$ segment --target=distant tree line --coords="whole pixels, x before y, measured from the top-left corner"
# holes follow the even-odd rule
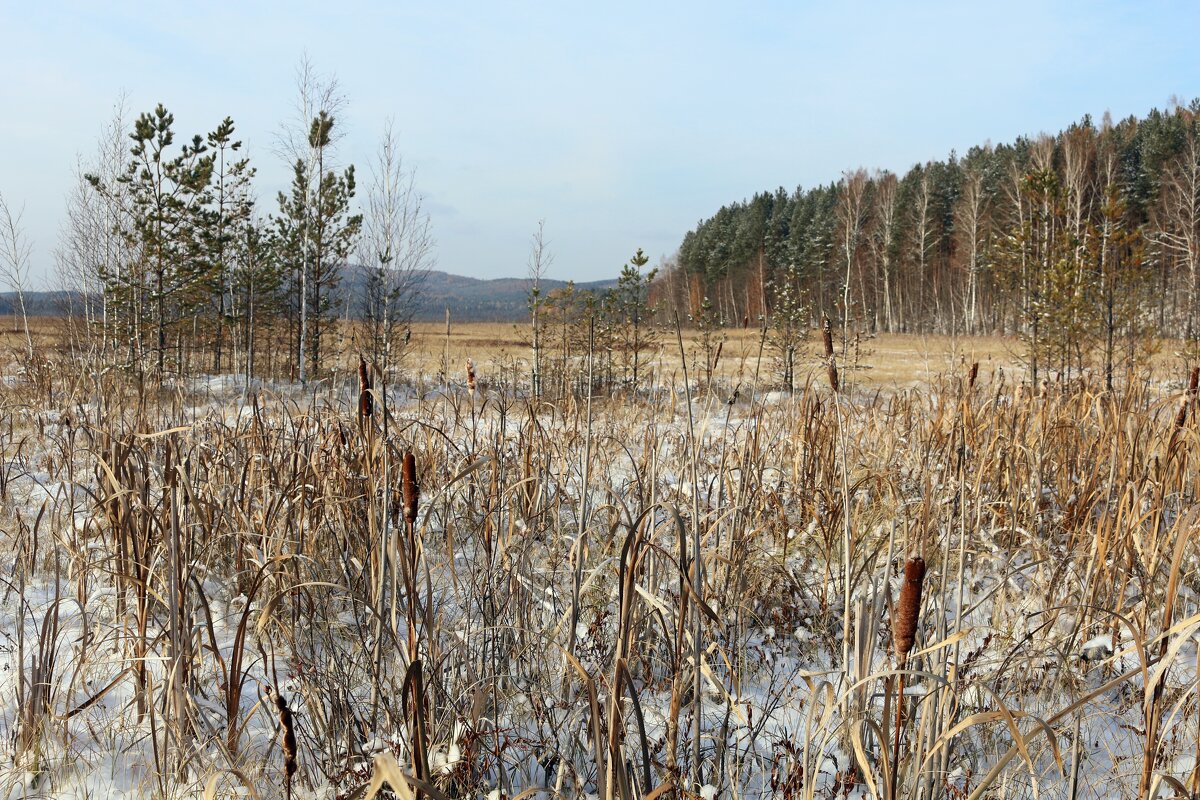
[[[1074,373],[1092,363],[1102,368],[1109,383],[1115,371],[1133,364],[1151,335],[1179,337],[1196,347],[1200,325],[1200,100],[1113,123],[1107,114],[1099,126],[1089,117],[1054,136],[1043,135],[996,146],[984,144],[947,159],[915,165],[905,175],[859,169],[845,172],[838,182],[809,189],[767,191],[724,207],[684,236],[676,262],[657,282],[656,297],[695,315],[707,299],[725,321],[761,318],[772,324],[795,324],[798,306],[809,327],[826,317],[839,321],[844,331],[1020,335],[1033,373]]]

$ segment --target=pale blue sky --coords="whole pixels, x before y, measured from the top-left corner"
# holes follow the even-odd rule
[[[1058,129],[1087,113],[1126,116],[1200,94],[1199,4],[1193,2],[815,3],[589,2],[507,3],[151,3],[125,2],[41,3],[0,0],[0,188],[12,206],[23,207],[39,275],[48,275],[77,154],[87,158],[121,91],[135,116],[161,101],[175,114],[180,137],[210,131],[226,114],[233,117],[259,171],[260,210],[270,211],[289,173],[272,151],[274,135],[293,108],[295,68],[305,51],[319,71],[336,75],[348,99],[340,157],[364,170],[388,116],[394,119],[402,150],[431,206],[440,269],[479,277],[524,276],[532,231],[542,217],[555,259],[550,277],[592,279],[611,277],[639,246],[655,260],[674,251],[686,230],[721,206],[767,188],[825,183],[856,166],[897,170],[977,144]]]

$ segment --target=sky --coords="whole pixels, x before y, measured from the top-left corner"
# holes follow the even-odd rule
[[[1125,117],[1200,96],[1200,62],[1193,49],[1200,22],[1200,4],[1192,2],[727,2],[353,2],[47,2],[0,0],[0,193],[22,216],[22,230],[33,246],[33,284],[57,289],[54,256],[77,169],[96,155],[98,138],[124,96],[130,119],[162,102],[176,117],[177,142],[209,131],[229,115],[256,168],[260,213],[271,214],[291,175],[275,146],[283,126],[295,116],[297,68],[305,56],[320,75],[335,78],[347,100],[336,157],[358,170],[361,197],[382,132],[390,120],[432,219],[437,269],[480,278],[524,276],[539,219],[554,258],[546,277],[587,281],[614,277],[639,247],[656,262],[673,254],[687,231],[722,206],[765,190],[827,183],[860,166],[897,171],[983,143],[1060,130],[1085,114]]]

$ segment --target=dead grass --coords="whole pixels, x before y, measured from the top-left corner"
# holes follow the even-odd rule
[[[1000,370],[1013,378],[1023,375],[1022,344],[1018,338],[993,336],[955,337],[934,335],[880,334],[851,343],[845,362],[850,365],[849,382],[857,388],[895,390],[925,385],[942,375],[960,372],[976,361],[985,376]],[[501,373],[511,375],[515,367],[527,370],[530,351],[528,324],[453,322],[448,336],[443,322],[412,325],[412,341],[405,354],[402,367],[406,374],[438,380],[446,363],[452,378],[459,378],[470,358],[485,381]],[[760,332],[755,329],[727,329],[716,376],[729,386],[750,381],[759,359]],[[66,351],[72,324],[58,317],[30,317],[34,341],[43,352]],[[1165,339],[1153,347],[1148,372],[1163,374],[1184,374],[1189,367],[1182,345]],[[328,338],[333,348],[329,364],[341,370],[353,369],[361,349],[357,343],[357,325],[351,325]],[[658,375],[679,377],[679,356],[673,333],[667,331],[648,358]],[[820,340],[815,334],[805,345],[797,372],[798,383],[825,381],[825,362],[820,357]],[[19,317],[0,315],[0,353],[18,353],[25,345]],[[773,354],[768,344],[762,353],[761,376],[768,385],[774,378]],[[696,330],[683,331],[684,347],[693,358],[699,358],[700,342]]]
[[[108,750],[139,771],[143,796],[168,797],[208,782],[212,795],[280,796],[287,788],[367,795],[390,769],[414,796],[450,797],[545,787],[559,796],[689,796],[701,787],[812,800],[855,789],[881,797],[1061,796],[1146,796],[1157,783],[1200,785],[1186,759],[1200,744],[1193,636],[1200,628],[1196,397],[1174,390],[1189,373],[1165,371],[1109,394],[1087,379],[1049,390],[1021,385],[1004,341],[880,336],[862,349],[848,381],[890,389],[832,395],[812,354],[817,378],[791,397],[747,390],[735,404],[718,392],[688,403],[682,363],[666,343],[656,356],[660,392],[648,401],[524,403],[524,392],[486,382],[488,366],[525,356],[512,325],[452,327],[449,361],[456,372],[471,358],[483,374],[475,392],[464,379],[407,403],[377,392],[363,405],[356,369],[316,399],[285,387],[223,398],[135,385],[127,376],[58,359],[52,372],[83,377],[58,391],[19,380],[0,386],[0,530],[9,626],[22,633],[8,663],[23,688],[5,713],[21,749],[0,773],[0,791],[31,771],[58,783]],[[928,567],[911,636],[912,652],[902,660],[889,632],[906,562],[920,557]],[[740,332],[723,347],[728,381],[752,382],[759,339]],[[417,327],[412,368],[437,370],[444,352],[444,327]],[[966,367],[984,364],[972,386]]]

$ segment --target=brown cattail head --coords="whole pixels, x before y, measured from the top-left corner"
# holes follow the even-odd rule
[[[468,389],[473,393],[476,389],[476,377],[473,363],[471,359],[467,359],[466,364],[466,372]]]
[[[828,378],[831,389],[835,393],[839,393],[839,379],[838,370],[836,364],[831,360],[828,366]]]
[[[359,413],[361,418],[366,418],[372,415],[374,402],[371,393],[371,384],[367,365],[364,359],[360,353],[358,371],[360,388],[359,401]]]
[[[420,489],[416,479],[415,458],[411,450],[404,453],[402,465],[402,483],[404,518],[411,525],[416,523]]]
[[[285,772],[289,780],[297,770],[297,742],[295,734],[293,715],[286,701],[281,694],[267,686],[266,692],[273,702],[275,706],[280,727],[281,739],[281,750],[284,757]]]
[[[712,368],[715,371],[719,362],[722,353],[723,347],[723,341],[719,342],[715,353],[713,361]]]
[[[923,582],[926,570],[925,560],[920,557],[909,558],[905,565],[905,578],[893,619],[893,645],[897,662],[904,664],[914,644],[920,613]]]
[[[968,382],[969,388],[973,388],[977,380],[979,368],[979,362],[972,362],[969,372],[969,380]]]
[[[824,317],[822,325],[822,331],[825,354],[826,358],[832,358],[834,354],[831,323],[828,317]]]
[[[1198,389],[1200,389],[1200,367],[1194,367],[1191,372],[1190,377],[1187,394],[1188,399],[1194,402],[1197,397]]]
[[[1177,430],[1182,429],[1186,423],[1189,405],[1187,398],[1180,405],[1174,424],[1174,428]]]

